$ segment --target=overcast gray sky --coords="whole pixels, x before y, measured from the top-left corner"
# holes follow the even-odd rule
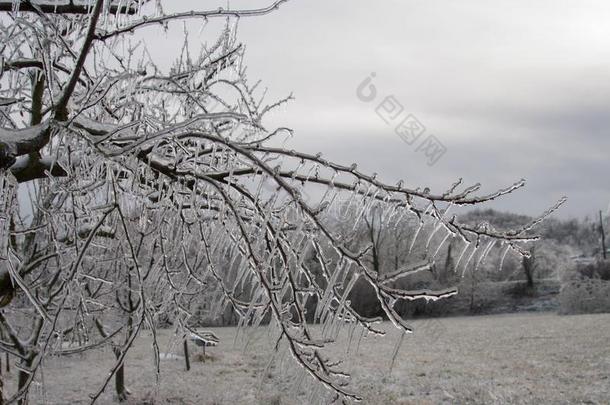
[[[272,15],[240,21],[240,35],[247,48],[246,58],[250,78],[261,78],[274,98],[293,92],[296,100],[270,118],[274,124],[294,127],[293,148],[316,152],[345,163],[358,162],[360,168],[375,172],[392,182],[402,178],[411,186],[427,186],[440,191],[461,176],[469,183],[481,182],[488,191],[524,178],[529,182],[527,188],[491,206],[535,216],[564,195],[570,199],[558,215],[565,217],[594,216],[599,209],[607,210],[610,199],[610,110],[610,1],[439,1],[291,0]],[[392,95],[427,128],[425,135],[433,134],[448,148],[444,156],[430,168],[425,155],[405,143],[375,112],[375,106],[387,95]],[[356,97],[356,87],[373,71],[379,99],[367,104]],[[231,6],[265,4],[270,2],[232,1]]]

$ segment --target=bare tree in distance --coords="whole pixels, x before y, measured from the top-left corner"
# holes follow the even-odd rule
[[[413,330],[394,310],[398,303],[420,299],[437,300],[457,294],[456,288],[411,291],[392,287],[393,283],[417,270],[406,266],[382,275],[368,265],[369,248],[353,252],[329,226],[334,206],[345,200],[355,208],[354,227],[374,209],[381,227],[411,216],[419,224],[411,240],[420,240],[431,253],[439,250],[450,238],[459,256],[454,266],[457,272],[483,260],[494,245],[527,256],[523,244],[536,239],[527,232],[556,209],[563,200],[525,227],[499,232],[488,225],[462,225],[450,213],[451,207],[475,205],[490,201],[523,187],[523,180],[492,193],[478,194],[481,185],[464,186],[461,180],[439,193],[384,182],[375,175],[314,155],[295,151],[278,141],[293,132],[288,128],[267,128],[263,117],[292,98],[267,102],[259,83],[248,80],[244,62],[244,48],[236,35],[239,18],[270,14],[287,0],[275,1],[265,8],[247,10],[219,9],[164,13],[162,1],[110,1],[72,2],[52,7],[45,1],[0,1],[1,70],[0,87],[0,302],[1,349],[19,361],[18,390],[7,395],[8,402],[25,402],[43,358],[54,353],[70,355],[113,343],[116,361],[97,391],[90,394],[92,404],[98,400],[115,374],[122,373],[125,356],[144,327],[152,330],[154,363],[159,376],[159,352],[155,334],[161,315],[170,313],[179,328],[197,334],[189,322],[194,310],[193,297],[210,294],[210,311],[219,315],[229,306],[237,314],[240,326],[259,325],[267,318],[278,348],[286,349],[304,374],[338,400],[360,400],[358,393],[346,385],[350,375],[326,355],[344,324],[359,334],[385,335],[378,318],[361,317],[346,298],[357,280],[370,284],[387,319],[405,335]],[[146,49],[151,44],[139,31],[162,32],[185,20],[199,22],[214,41],[203,45],[186,34],[169,68],[162,68]],[[317,300],[314,319],[325,326],[316,330],[307,324],[305,307],[310,300]],[[315,250],[322,277],[316,278],[305,256]],[[61,343],[79,333],[88,336],[82,343],[67,349]],[[304,200],[305,190],[313,186],[324,191],[320,198]],[[116,381],[122,400],[127,394],[121,381]],[[223,22],[214,29],[213,19]]]
[[[534,286],[534,274],[537,267],[536,256],[536,249],[534,244],[529,251],[529,256],[523,256],[522,261],[522,266],[526,277],[527,287],[532,289]]]
[[[600,223],[599,228],[601,243],[601,258],[604,260],[608,259],[607,258],[607,253],[605,237],[605,232],[603,220],[603,215],[601,209],[599,212],[599,217]]]

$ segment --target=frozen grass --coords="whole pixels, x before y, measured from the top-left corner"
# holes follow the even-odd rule
[[[352,388],[365,397],[365,404],[466,404],[573,403],[610,404],[610,314],[559,316],[552,314],[514,314],[490,316],[446,318],[435,320],[419,320],[412,323],[420,332],[405,339],[390,375],[389,360],[398,334],[388,325],[391,337],[362,339],[357,353],[353,350],[345,367],[353,371]],[[151,337],[145,332],[127,358],[126,380],[131,393],[129,404],[305,404],[310,402],[311,385],[305,383],[295,387],[295,373],[287,373],[290,358],[280,358],[268,367],[271,347],[266,337],[266,328],[259,329],[244,351],[244,344],[233,346],[236,328],[212,328],[222,341],[218,347],[206,349],[206,360],[204,364],[200,350],[191,344],[191,372],[185,372],[183,358],[174,355],[162,361],[161,380],[157,386],[150,357]],[[113,357],[109,348],[85,354],[48,360],[38,381],[44,381],[45,390],[40,383],[31,398],[33,403],[72,404],[87,403],[88,394],[94,392],[112,365]],[[168,344],[173,333],[168,330],[160,332],[161,352],[181,355],[181,346]],[[9,376],[4,375],[6,387],[11,393],[14,389],[15,367]],[[113,386],[110,384],[100,403],[113,403]],[[345,344],[336,349],[336,356],[345,354]]]

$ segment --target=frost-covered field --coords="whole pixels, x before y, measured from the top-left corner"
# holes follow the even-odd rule
[[[421,331],[405,339],[390,375],[389,362],[397,335],[389,324],[390,338],[370,338],[362,340],[357,353],[353,350],[346,368],[353,371],[352,387],[364,397],[367,404],[506,403],[565,403],[610,404],[610,314],[563,316],[551,314],[514,314],[497,316],[463,317],[416,321],[412,324]],[[268,368],[270,347],[264,328],[258,331],[259,338],[252,341],[244,348],[243,344],[233,346],[236,328],[211,329],[222,339],[220,347],[207,349],[212,358],[203,363],[194,358],[201,352],[191,344],[192,370],[185,373],[183,360],[163,359],[160,385],[156,387],[153,367],[149,355],[151,339],[147,331],[127,358],[126,382],[131,392],[130,404],[308,404],[311,386],[306,384],[294,385],[295,375],[282,370],[292,360],[279,358]],[[108,348],[87,354],[47,360],[43,368],[44,391],[38,384],[32,402],[55,404],[87,403],[88,394],[94,392],[102,378],[112,366],[113,356]],[[171,331],[161,331],[161,352],[169,352]],[[113,403],[112,385],[100,403]],[[6,388],[13,389],[14,367]],[[341,356],[347,345],[341,345],[335,354]],[[180,346],[176,345],[172,351],[180,355]]]

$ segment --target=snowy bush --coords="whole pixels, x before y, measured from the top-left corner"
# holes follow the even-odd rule
[[[564,314],[595,313],[610,312],[610,260],[600,260],[594,263],[586,265],[576,266],[570,271],[565,274],[562,282],[562,286],[559,297],[560,301],[560,312]]]

